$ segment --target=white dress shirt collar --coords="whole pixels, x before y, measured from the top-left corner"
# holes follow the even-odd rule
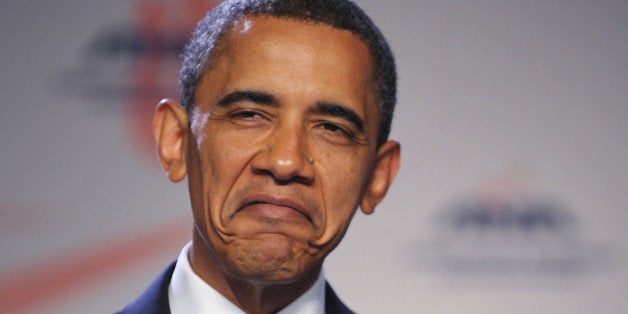
[[[191,241],[182,250],[177,261],[168,290],[168,296],[171,314],[212,313],[239,314],[244,314],[243,311],[214,289],[193,272],[188,258],[191,245]],[[314,284],[302,295],[279,312],[277,314],[320,314],[324,313],[325,305],[325,281],[322,269]]]

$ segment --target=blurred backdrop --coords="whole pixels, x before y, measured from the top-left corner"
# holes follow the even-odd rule
[[[326,274],[341,297],[359,313],[625,313],[628,303],[628,227],[628,1],[475,1],[359,0],[388,38],[397,57],[400,80],[398,106],[392,137],[402,142],[402,171],[385,201],[370,217],[358,213],[343,243],[326,261]],[[134,299],[177,254],[192,235],[186,184],[170,184],[159,168],[151,138],[150,123],[154,106],[163,97],[177,98],[178,54],[190,30],[213,1],[137,0],[93,1],[1,0],[0,13],[0,313],[105,313],[115,311]]]

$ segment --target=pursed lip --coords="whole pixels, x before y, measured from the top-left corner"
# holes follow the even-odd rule
[[[310,209],[299,201],[293,198],[287,197],[279,197],[268,194],[257,194],[248,196],[243,199],[240,206],[239,205],[238,211],[242,210],[248,206],[259,204],[266,204],[274,206],[289,208],[301,214],[311,223],[313,222],[312,214]]]

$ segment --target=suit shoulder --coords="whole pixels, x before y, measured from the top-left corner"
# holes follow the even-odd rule
[[[170,313],[168,298],[168,289],[175,265],[173,262],[169,267],[164,270],[138,298],[116,314],[165,314]]]

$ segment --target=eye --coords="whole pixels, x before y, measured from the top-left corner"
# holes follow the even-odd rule
[[[321,126],[324,130],[329,131],[333,133],[337,133],[341,134],[348,135],[347,130],[346,132],[343,128],[336,124],[327,122],[326,123],[322,123]]]
[[[321,134],[331,142],[345,145],[354,142],[356,139],[353,132],[348,128],[340,124],[328,121],[324,121],[318,125],[318,129],[321,130]]]
[[[234,118],[251,119],[260,119],[264,117],[258,112],[250,110],[241,110],[233,113],[230,116]]]
[[[239,126],[248,128],[253,127],[258,127],[267,124],[271,119],[272,121],[272,116],[266,112],[260,110],[248,108],[242,108],[231,111],[227,116],[230,122],[234,124]]]

